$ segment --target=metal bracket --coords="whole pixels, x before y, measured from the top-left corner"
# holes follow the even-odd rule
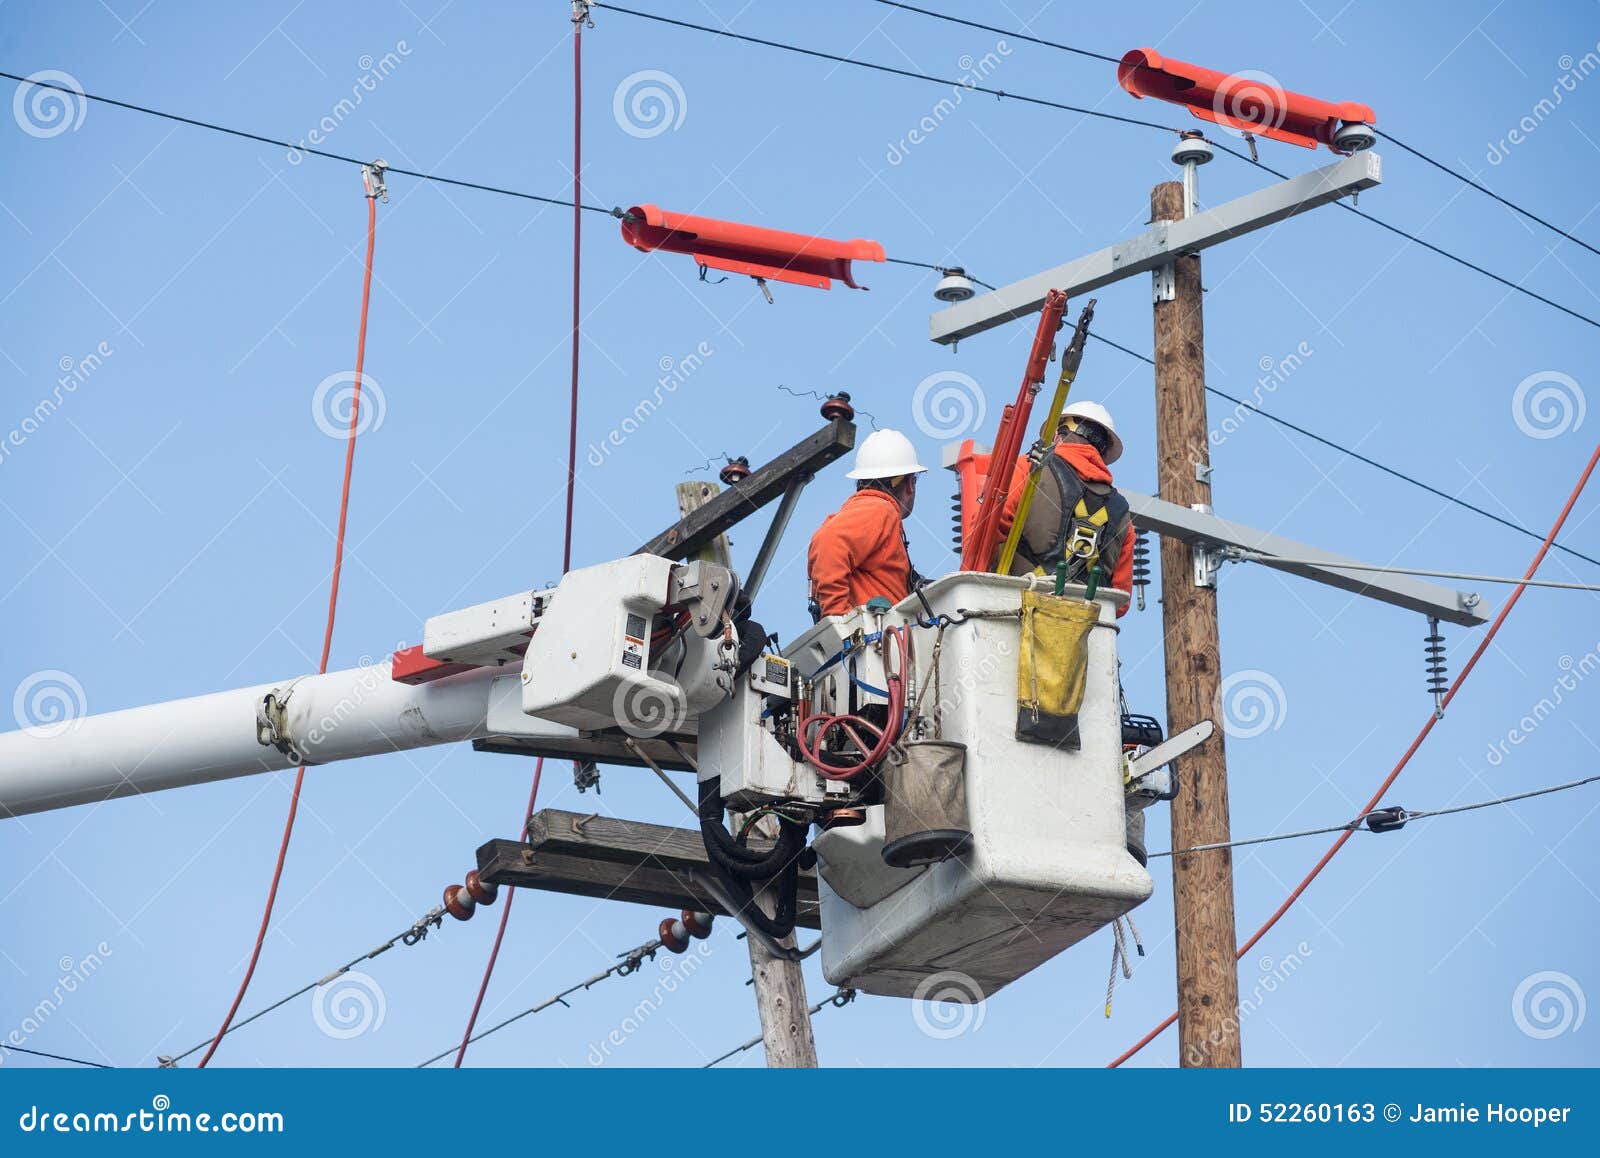
[[[1191,551],[1193,562],[1193,582],[1195,587],[1215,589],[1223,558],[1220,550],[1212,545],[1192,545]]]
[[[289,734],[287,710],[289,700],[299,680],[295,680],[282,689],[274,689],[265,694],[256,704],[256,731],[258,744],[274,748],[298,764],[309,764]]]
[[[709,639],[722,631],[724,615],[732,606],[739,592],[738,581],[731,570],[718,564],[698,560],[676,565],[672,569],[667,598],[670,604],[683,604],[691,610],[695,632]]]
[[[1198,461],[1193,464],[1195,472],[1195,480],[1210,485],[1212,478],[1212,465],[1208,462],[1200,462]]]
[[[1175,264],[1169,263],[1152,270],[1152,302],[1159,302],[1173,301],[1176,295],[1175,284]]]

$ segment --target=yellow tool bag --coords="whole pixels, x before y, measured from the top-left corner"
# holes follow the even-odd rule
[[[1085,695],[1089,634],[1100,618],[1099,604],[1029,590],[1022,593],[1020,645],[1017,688],[1018,707],[1016,737],[1021,740],[1078,750],[1080,746],[1078,715]]]

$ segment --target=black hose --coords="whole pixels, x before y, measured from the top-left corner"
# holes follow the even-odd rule
[[[779,838],[772,849],[764,852],[752,849],[735,839],[723,826],[720,777],[701,781],[698,813],[703,841],[709,858],[733,875],[748,879],[765,880],[778,874],[805,846],[805,831],[802,826],[781,820]]]

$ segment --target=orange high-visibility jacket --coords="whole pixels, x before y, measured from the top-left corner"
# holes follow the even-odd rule
[[[1112,484],[1112,474],[1097,451],[1092,445],[1073,443],[1057,443],[1053,450],[1086,482]],[[1031,468],[1029,460],[1025,456],[1018,459],[1008,495],[1000,517],[999,535],[1004,539],[1011,527]],[[1112,571],[1110,586],[1124,592],[1131,592],[1134,538],[1131,530],[1123,539],[1120,555]],[[1118,616],[1125,614],[1128,609],[1126,604],[1116,610]]]
[[[808,568],[812,594],[824,615],[842,615],[880,594],[895,603],[909,594],[910,563],[904,541],[898,501],[884,490],[868,489],[855,492],[836,513],[828,516],[809,541]]]

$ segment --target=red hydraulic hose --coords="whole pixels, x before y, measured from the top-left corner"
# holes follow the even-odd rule
[[[1593,453],[1556,520],[1518,584],[1443,698],[1442,706],[1448,706],[1493,641],[1505,621],[1527,588],[1526,581],[1532,578],[1570,514],[1600,461],[1600,443]],[[1236,961],[1242,959],[1276,924],[1296,902],[1356,831],[1353,826],[1344,830],[1274,912],[1237,950]],[[1431,732],[1440,717],[1432,713],[1400,759],[1357,815],[1358,819],[1372,812],[1392,786]],[[1107,1068],[1116,1068],[1144,1048],[1178,1019],[1175,1011],[1123,1053],[1109,1063]]]
[[[364,168],[363,176],[368,202],[367,236],[353,389],[328,604],[318,672],[325,674],[329,660],[342,570],[342,561],[358,423],[375,241],[376,204],[379,191]],[[304,764],[297,769],[288,811],[266,901],[248,965],[235,997],[216,1035],[198,1064],[198,1068],[206,1067],[229,1028],[251,983],[269,926],[297,813],[305,772]]]
[[[858,714],[809,714],[809,699],[803,699],[796,739],[802,753],[819,774],[830,780],[845,780],[880,762],[899,738],[904,720],[905,701],[904,678],[912,666],[908,628],[884,628],[882,654],[888,697],[886,724],[882,729]],[[827,759],[824,751],[827,734],[834,729],[841,731],[863,754],[858,763],[851,765],[835,764]],[[899,671],[894,670],[889,654],[891,640],[899,661]],[[869,748],[861,735],[862,730],[874,735],[877,741]],[[817,728],[816,739],[808,739],[813,727]]]
[[[581,174],[581,33],[585,17],[581,6],[575,5],[573,21],[573,91],[574,107],[573,130],[573,245],[572,278],[571,365],[569,404],[569,436],[563,545],[563,574],[571,567],[578,422],[577,415],[579,390],[581,235],[582,211]],[[494,970],[516,893],[512,888],[507,894],[485,970],[454,1063],[455,1068],[461,1067]],[[524,833],[536,805],[544,761],[542,757],[537,760],[522,827]]]

